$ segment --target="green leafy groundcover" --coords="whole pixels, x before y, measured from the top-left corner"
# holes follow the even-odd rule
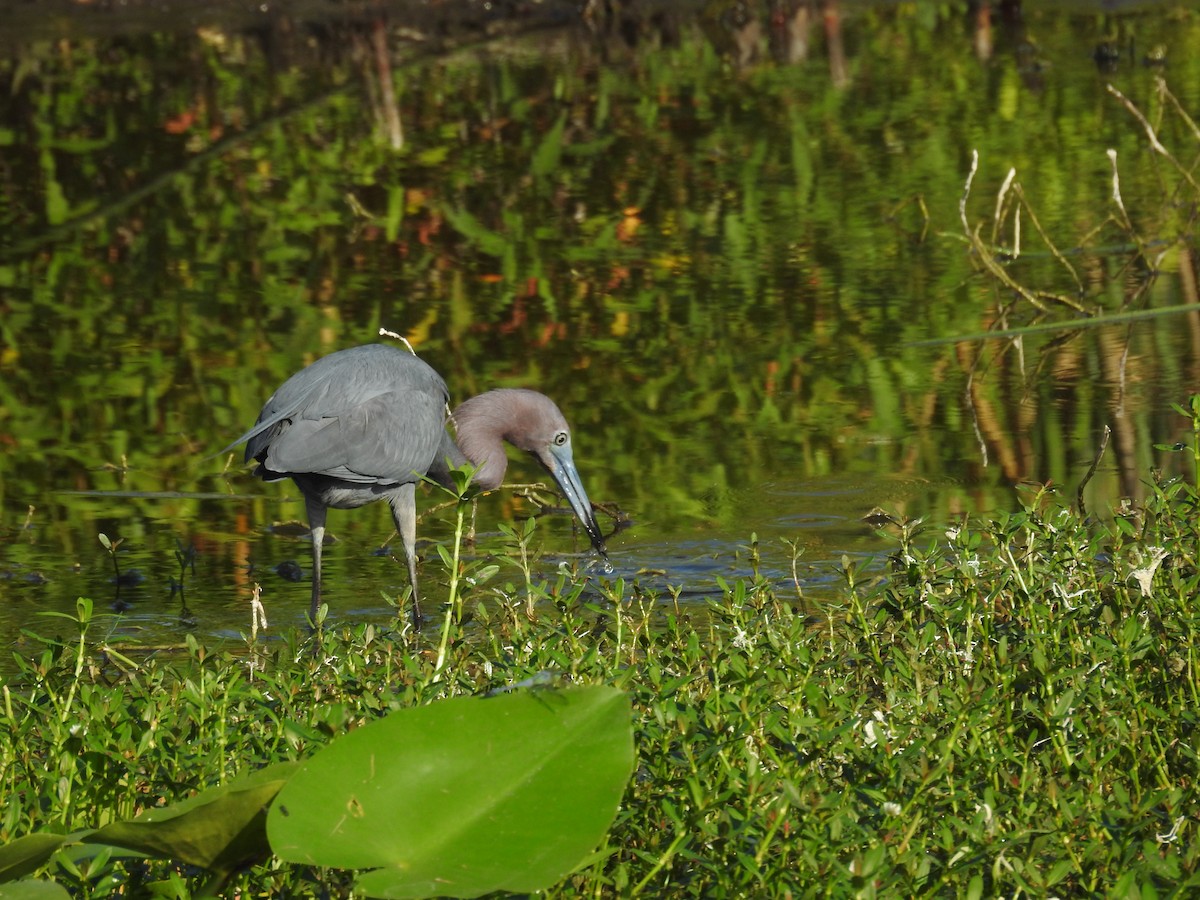
[[[420,891],[531,890],[530,871],[496,875],[492,852],[533,853],[566,843],[565,811],[548,805],[578,788],[592,837],[571,847],[571,862],[545,866],[549,896],[1181,896],[1200,888],[1196,731],[1200,707],[1200,513],[1195,489],[1179,481],[1148,484],[1149,501],[1098,521],[1041,489],[1023,495],[1020,511],[945,528],[899,519],[884,524],[896,550],[881,566],[845,560],[839,599],[812,609],[794,584],[739,579],[702,607],[621,583],[510,586],[466,596],[473,632],[455,631],[439,667],[433,651],[367,625],[214,654],[192,641],[181,655],[130,662],[90,635],[101,623],[82,621],[72,640],[42,638],[40,656],[19,655],[23,675],[0,697],[0,840],[121,819],[218,782],[229,798],[245,788],[228,774],[270,761],[306,760],[271,804],[266,827],[276,856],[230,875],[227,894],[318,897],[365,891],[408,897]],[[54,853],[39,872],[79,896],[192,896],[208,878],[174,862],[106,855],[75,857],[47,846],[9,845],[0,860],[9,876]],[[547,689],[437,703],[451,696],[514,685],[545,671],[572,682],[612,684],[581,693]],[[459,714],[470,708],[521,733],[517,747],[476,738]],[[474,873],[457,866],[436,876],[410,851],[453,857],[466,845],[478,849]],[[627,715],[619,690],[631,697],[638,769],[631,781],[628,738],[601,737]],[[395,844],[379,839],[374,821],[414,832]],[[474,768],[459,755],[474,744],[491,762]],[[518,809],[531,814],[533,830],[517,832]],[[555,785],[538,796],[528,786],[538,776]],[[444,735],[435,741],[409,730],[427,727]],[[474,807],[459,791],[485,797]],[[525,591],[543,592],[530,608]]]

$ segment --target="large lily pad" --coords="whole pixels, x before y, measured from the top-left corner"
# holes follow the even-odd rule
[[[490,698],[459,698],[398,712],[342,737],[312,757],[280,792],[268,815],[268,834],[273,851],[287,861],[326,866],[373,869],[358,882],[361,890],[379,897],[474,896],[494,890],[533,892],[554,885],[594,849],[611,823],[634,763],[629,700],[616,688],[594,687],[516,692]]]

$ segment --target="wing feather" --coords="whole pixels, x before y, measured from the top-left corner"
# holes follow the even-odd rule
[[[259,474],[271,480],[293,474],[319,474],[359,483],[397,484],[409,482],[428,471],[447,438],[445,407],[448,396],[444,381],[430,366],[406,351],[383,345],[369,345],[329,354],[292,376],[266,403],[255,426],[231,446],[247,441],[246,458],[260,461]]]

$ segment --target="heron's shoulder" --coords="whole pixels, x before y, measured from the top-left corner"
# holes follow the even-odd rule
[[[314,362],[308,369],[320,368],[326,371],[342,375],[358,373],[415,379],[424,376],[442,382],[441,376],[426,362],[408,350],[385,344],[368,344],[334,352]]]
[[[288,409],[309,414],[326,415],[334,414],[350,406],[365,402],[381,394],[403,391],[420,392],[445,403],[448,393],[445,382],[431,366],[408,351],[385,345],[366,345],[335,352],[319,359],[290,378],[268,403],[268,410]]]

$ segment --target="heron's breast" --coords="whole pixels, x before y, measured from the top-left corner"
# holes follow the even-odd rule
[[[400,485],[393,483],[358,483],[321,475],[303,475],[295,474],[291,476],[305,497],[314,497],[327,507],[338,509],[354,509],[382,499],[387,499],[399,489]]]

